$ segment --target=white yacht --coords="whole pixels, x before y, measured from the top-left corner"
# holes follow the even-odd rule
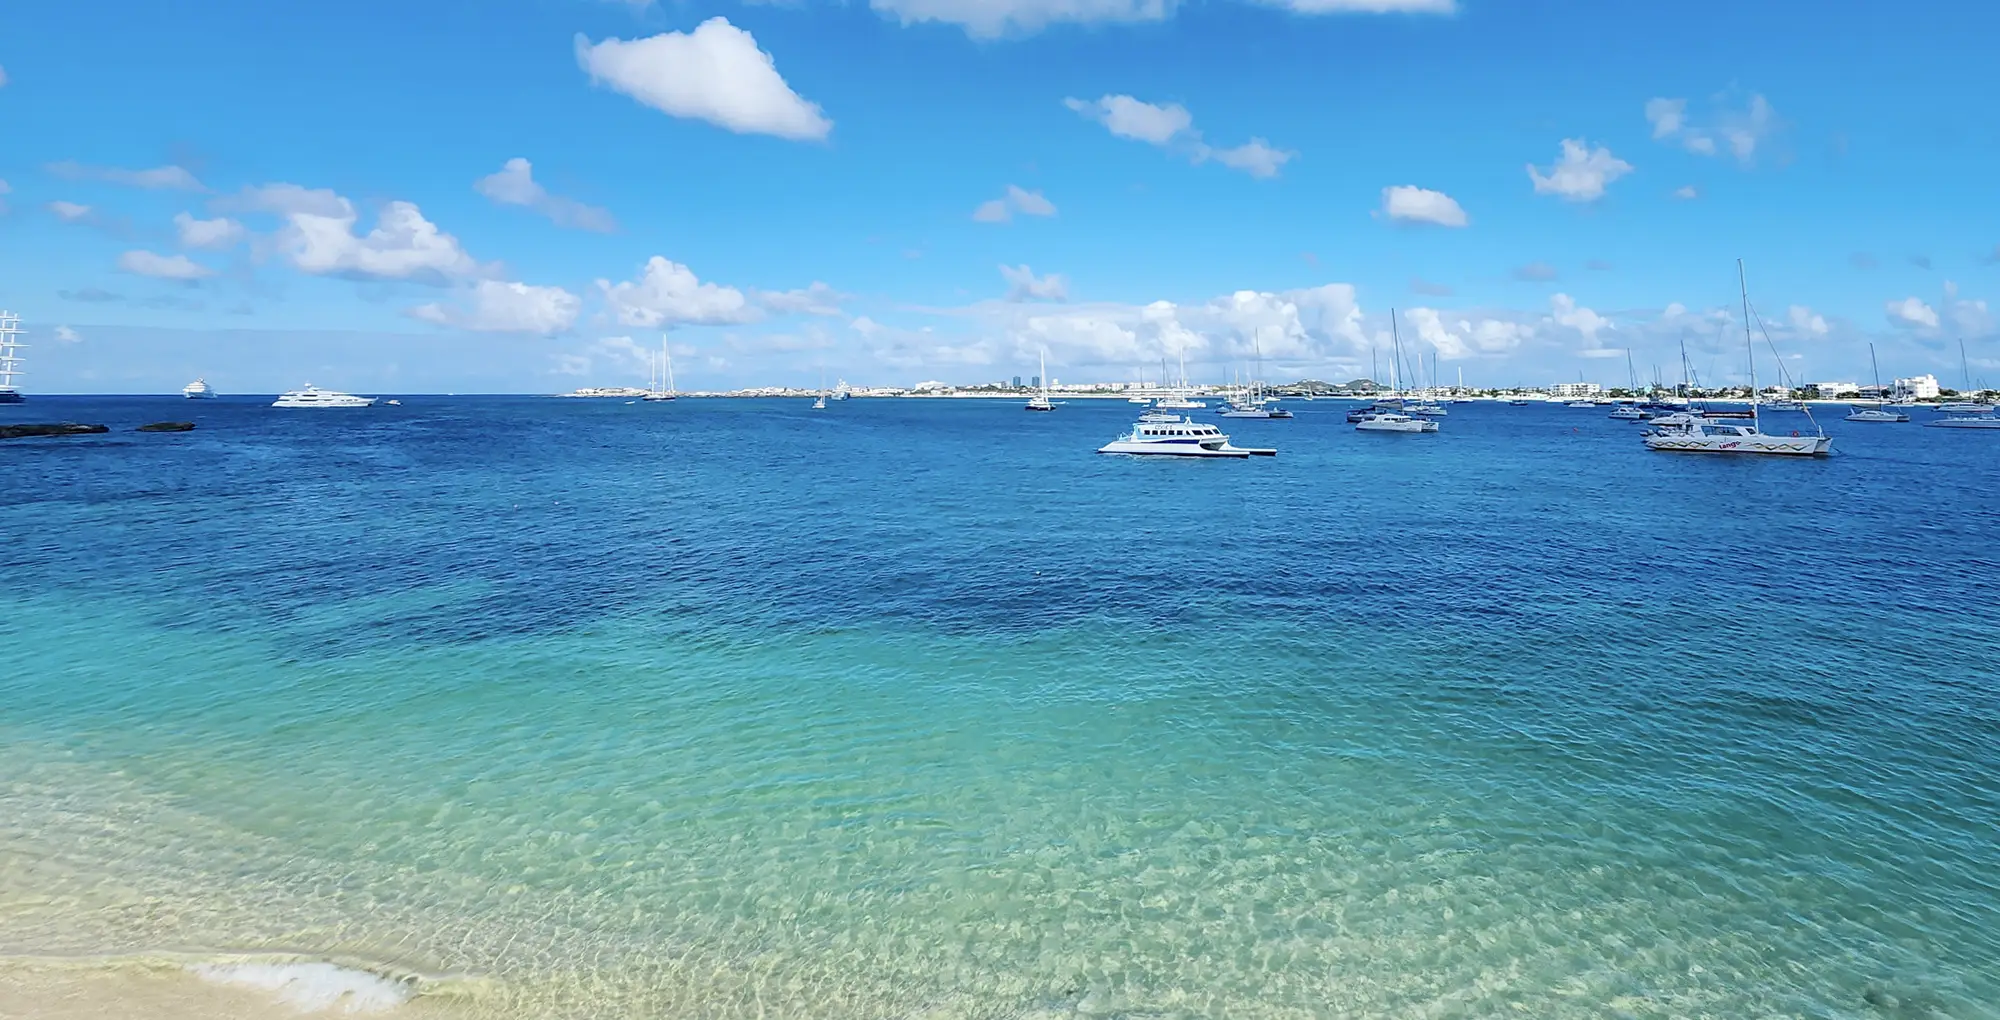
[[[1180,394],[1171,394],[1157,399],[1153,404],[1154,408],[1165,409],[1202,409],[1207,407],[1205,402],[1190,399],[1188,395]]]
[[[1996,405],[1975,401],[1960,400],[1941,403],[1934,409],[1942,413],[1957,415],[1992,416],[1996,410]],[[1975,393],[1969,371],[1969,363],[1966,357],[1964,341],[1960,339],[1963,393],[1971,394]],[[1990,426],[1976,425],[1955,427],[1992,427]]]
[[[1025,410],[1032,412],[1052,412],[1055,408],[1048,395],[1048,379],[1046,369],[1046,352],[1044,348],[1040,356],[1040,365],[1042,373],[1036,380],[1039,392],[1025,404]]]
[[[1925,423],[1925,427],[1972,429],[2000,429],[2000,417],[1990,413],[1979,415],[1959,416],[1932,420]]]
[[[1652,417],[1651,413],[1633,404],[1621,404],[1612,410],[1608,415],[1609,419],[1628,421],[1646,421]]]
[[[215,399],[218,395],[208,383],[202,378],[198,378],[183,388],[182,393],[185,399]]]
[[[1576,400],[1567,403],[1565,406],[1573,409],[1590,409],[1597,406],[1592,400]]]
[[[651,365],[652,370],[648,388],[641,399],[648,402],[672,401],[678,398],[674,380],[672,362],[666,334],[662,333],[661,357]]]
[[[1139,421],[1131,431],[1099,449],[1099,453],[1170,456],[1246,458],[1252,455],[1274,455],[1276,451],[1235,447],[1229,443],[1229,437],[1212,424],[1194,422],[1184,416],[1177,421]]]
[[[1951,401],[1938,404],[1933,409],[1941,413],[1968,415],[1992,415],[1996,410],[1996,405],[1974,401]]]
[[[1714,415],[1696,412],[1677,412],[1654,420],[1643,436],[1644,445],[1650,450],[1673,452],[1694,452],[1807,456],[1824,456],[1830,452],[1831,439],[1816,427],[1815,435],[1802,435],[1797,432],[1784,436],[1762,433],[1760,425],[1755,369],[1755,351],[1751,333],[1747,286],[1742,263],[1739,258],[1739,287],[1742,296],[1746,351],[1749,356],[1750,406],[1748,414]]]
[[[1429,418],[1446,416],[1450,413],[1447,408],[1430,398],[1423,398],[1407,403],[1404,408],[1404,413],[1413,416]]]
[[[1413,417],[1407,414],[1392,412],[1376,412],[1364,416],[1354,427],[1358,431],[1390,432],[1403,433],[1435,433],[1439,431],[1439,424],[1431,420]]]
[[[302,389],[283,393],[271,406],[278,408],[350,408],[369,407],[376,403],[376,398],[362,397],[336,391],[322,390],[308,383]]]
[[[1885,423],[1908,422],[1910,416],[1900,411],[1890,409],[1891,405],[1879,403],[1872,407],[1855,406],[1847,416],[1846,420],[1856,422]],[[1870,342],[1871,367],[1875,377],[1876,391],[1879,395],[1882,391],[1879,381],[1879,369],[1876,365],[1875,350]]]
[[[851,391],[849,386],[844,379],[838,379],[832,398],[837,401],[847,400],[851,398]]]
[[[1805,405],[1799,400],[1787,398],[1779,398],[1766,401],[1761,405],[1765,411],[1786,412],[1802,412],[1806,410]]]
[[[1899,411],[1890,410],[1885,407],[1854,407],[1844,419],[1853,422],[1880,423],[1895,423],[1911,421],[1910,416]]]

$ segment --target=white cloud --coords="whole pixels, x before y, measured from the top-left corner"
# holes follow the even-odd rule
[[[1219,149],[1203,145],[1198,148],[1196,162],[1212,159],[1228,167],[1249,173],[1252,177],[1265,178],[1276,176],[1284,164],[1297,154],[1272,148],[1263,138],[1253,138],[1247,144],[1227,149]]]
[[[1211,160],[1260,178],[1272,177],[1297,154],[1272,147],[1264,138],[1254,138],[1239,147],[1221,148],[1209,145],[1194,126],[1190,112],[1179,104],[1155,105],[1130,96],[1108,94],[1096,100],[1084,100],[1072,97],[1062,100],[1067,108],[1103,126],[1114,136],[1141,141],[1158,146],[1176,148],[1197,164]]]
[[[174,217],[180,244],[185,247],[201,249],[220,249],[230,247],[244,236],[245,230],[242,224],[226,217],[207,220],[198,219],[183,211]]]
[[[501,170],[474,182],[475,190],[496,203],[528,207],[542,214],[559,226],[599,232],[613,232],[617,225],[608,210],[588,205],[573,199],[549,193],[532,175],[532,166],[526,158],[515,157],[506,161]]]
[[[1935,329],[1940,323],[1940,318],[1935,309],[1918,298],[1913,296],[1898,300],[1893,300],[1885,303],[1885,312],[1892,323],[1899,326]]]
[[[1953,281],[1947,279],[1944,283],[1944,298],[1945,316],[1960,333],[1985,334],[1993,328],[1994,322],[1985,300],[1960,298],[1958,285]]]
[[[1825,318],[1808,307],[1800,305],[1793,305],[1788,308],[1788,318],[1792,326],[1798,331],[1816,336],[1826,335],[1829,331],[1829,326]]]
[[[1669,320],[1677,319],[1687,313],[1687,309],[1685,305],[1679,302],[1670,302],[1662,312],[1662,319]]]
[[[305,273],[359,279],[406,280],[436,283],[477,274],[481,269],[455,238],[427,220],[413,202],[389,201],[378,213],[375,228],[363,236],[353,233],[359,218],[351,202],[329,191],[304,189],[296,185],[281,184],[246,190],[242,199],[256,208],[281,214],[285,222],[272,239],[277,251],[295,268]]]
[[[1056,207],[1038,191],[1030,191],[1009,183],[1001,197],[983,203],[975,209],[972,218],[978,222],[998,223],[1009,222],[1016,212],[1030,216],[1047,217],[1057,215]]]
[[[985,39],[1030,33],[1056,23],[1127,23],[1159,21],[1171,16],[1177,5],[1173,0],[871,0],[871,8],[903,23],[936,22],[961,26],[971,36]],[[1320,15],[1404,12],[1452,14],[1456,9],[1455,0],[1257,0],[1263,4],[1306,15]]]
[[[1433,347],[1441,360],[1458,360],[1477,355],[1499,355],[1509,353],[1519,348],[1525,339],[1533,335],[1533,327],[1525,324],[1490,318],[1473,319],[1461,317],[1454,322],[1447,322],[1438,310],[1419,307],[1410,309],[1403,315],[1414,327],[1418,340]]]
[[[1664,139],[1672,137],[1680,132],[1685,122],[1686,99],[1655,98],[1648,101],[1645,107],[1645,116],[1652,126],[1652,136],[1656,139]]]
[[[1073,111],[1101,124],[1115,136],[1163,145],[1192,128],[1192,114],[1179,104],[1157,105],[1141,101],[1129,95],[1106,95],[1097,100],[1089,101],[1065,97],[1063,104]]]
[[[1064,277],[1058,274],[1051,274],[1038,278],[1026,264],[1016,267],[1000,266],[999,271],[1010,287],[1006,300],[1015,302],[1032,300],[1067,301],[1067,283]]]
[[[793,140],[825,140],[833,126],[817,105],[798,96],[776,70],[772,56],[759,49],[752,35],[719,16],[706,20],[690,33],[671,32],[631,41],[612,39],[593,44],[580,33],[575,40],[576,59],[592,80],[672,116],[704,120],[737,133],[770,135]]]
[[[74,223],[79,222],[90,216],[92,210],[91,206],[58,200],[49,202],[47,207],[51,213],[65,222]]]
[[[1716,156],[1725,147],[1740,164],[1748,166],[1754,163],[1756,153],[1780,126],[1773,107],[1762,94],[1751,94],[1741,107],[1732,106],[1730,92],[1715,97],[1712,115],[1699,121],[1688,114],[1688,100],[1673,98],[1653,98],[1645,104],[1645,115],[1651,125],[1653,139],[1676,144],[1697,155]]]
[[[1699,196],[1699,191],[1694,185],[1686,185],[1674,190],[1670,195],[1677,200],[1696,200]]]
[[[638,280],[616,283],[599,278],[596,286],[620,323],[633,326],[654,327],[682,324],[711,325],[749,322],[761,317],[762,312],[737,288],[701,282],[688,267],[656,255],[647,261]]]
[[[123,253],[118,260],[118,267],[126,272],[149,277],[182,281],[192,281],[213,275],[214,271],[180,254],[164,256],[145,250],[133,250]]]
[[[80,342],[84,339],[78,332],[68,325],[59,325],[55,328],[54,335],[55,339],[61,343],[71,344]]]
[[[751,299],[762,308],[775,314],[806,314],[828,316],[841,314],[840,304],[847,297],[823,282],[815,281],[806,288],[784,291],[751,290]]]
[[[212,203],[215,207],[230,211],[259,211],[285,216],[300,214],[327,217],[352,216],[352,207],[348,201],[329,189],[309,189],[296,184],[282,182],[246,187],[236,195],[223,198]]]
[[[71,161],[63,161],[46,166],[49,172],[59,177],[72,180],[97,180],[150,190],[172,190],[203,191],[207,190],[188,170],[175,164],[142,170],[90,166]]]
[[[482,280],[470,287],[464,307],[451,307],[438,303],[428,303],[409,309],[410,316],[426,321],[476,332],[524,333],[550,335],[566,331],[575,321],[581,306],[580,298],[560,287],[527,285],[523,283]]]
[[[1551,298],[1552,320],[1558,324],[1575,330],[1582,335],[1587,348],[1598,348],[1600,344],[1598,333],[1616,328],[1612,322],[1591,309],[1579,306],[1571,296],[1559,292]]]
[[[1530,163],[1526,168],[1536,194],[1554,194],[1568,201],[1591,202],[1603,197],[1607,185],[1633,170],[1632,165],[1616,157],[1605,147],[1590,148],[1584,139],[1564,139],[1561,143],[1561,157],[1545,172]]]
[[[1450,227],[1465,227],[1470,220],[1458,202],[1445,193],[1407,185],[1387,187],[1382,190],[1382,213],[1395,222],[1427,223]]]

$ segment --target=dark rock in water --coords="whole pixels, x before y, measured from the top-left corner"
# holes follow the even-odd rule
[[[138,427],[137,432],[185,432],[193,430],[196,426],[194,422],[185,422],[167,421],[146,424]]]
[[[0,439],[39,437],[55,437],[107,433],[110,429],[105,425],[67,423],[45,424],[24,424],[0,425]]]

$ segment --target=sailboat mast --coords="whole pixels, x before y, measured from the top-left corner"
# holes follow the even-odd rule
[[[1750,400],[1753,422],[1757,420],[1758,408],[1758,394],[1754,363],[1755,361],[1747,296],[1747,278],[1744,268],[1743,260],[1738,258],[1739,283],[1746,340],[1746,352],[1749,358]]]

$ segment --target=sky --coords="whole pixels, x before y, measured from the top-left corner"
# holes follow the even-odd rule
[[[1759,379],[1869,381],[1919,373],[2000,386],[2000,119],[1989,74],[2000,5],[1970,2],[1479,0],[900,0],[674,3],[627,0],[356,0],[338,5],[15,0],[0,14],[0,304],[24,319],[29,392],[170,392],[199,375],[225,393],[274,392],[308,382],[360,392],[545,392],[647,381],[647,353],[671,343],[679,386],[972,383],[1048,372],[1064,382],[1154,380],[1184,359],[1194,380],[1388,377],[1398,336],[1406,376],[1488,386],[1680,378],[1682,354],[1705,383],[1748,377],[1736,261],[1747,266]]]

